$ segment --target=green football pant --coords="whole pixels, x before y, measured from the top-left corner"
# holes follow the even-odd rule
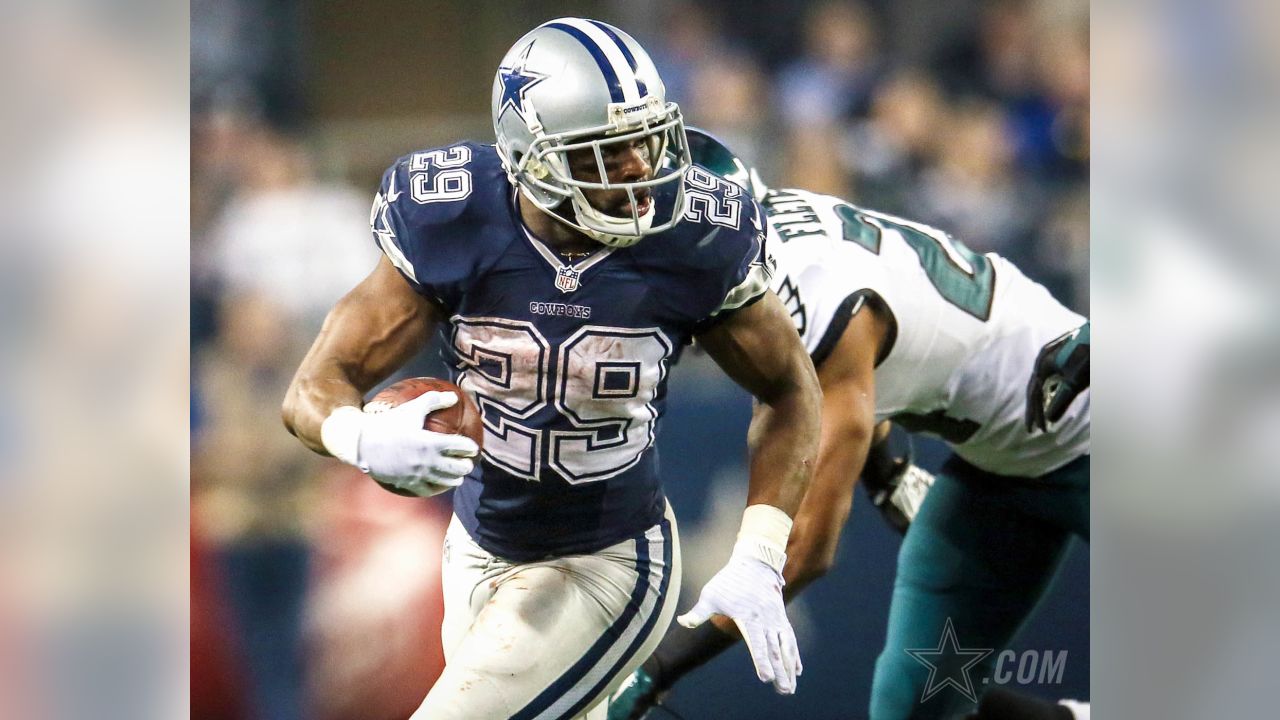
[[[1089,541],[1089,457],[1085,455],[1040,478],[1010,478],[983,471],[954,456],[944,465],[901,546],[885,646],[876,663],[870,709],[871,720],[900,720],[906,718],[950,718],[974,707],[973,697],[981,693],[982,679],[990,676],[1001,649],[1006,648],[1037,605],[1061,563],[1073,535]],[[949,620],[954,632],[954,644],[943,636]],[[968,649],[993,650],[979,661],[977,652],[965,654]]]

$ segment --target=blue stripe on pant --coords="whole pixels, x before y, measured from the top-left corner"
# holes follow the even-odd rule
[[[636,559],[637,580],[626,607],[622,613],[586,652],[583,656],[532,701],[513,716],[511,720],[532,720],[548,710],[561,698],[573,692],[586,677],[626,634],[627,629],[636,623],[642,623],[640,630],[606,673],[591,686],[581,698],[558,717],[570,718],[587,709],[587,705],[635,654],[646,638],[652,632],[663,607],[672,574],[672,549],[670,520],[664,519],[660,524],[663,553],[660,579],[656,599],[647,613],[640,613],[651,587],[652,564],[647,533],[636,538]]]

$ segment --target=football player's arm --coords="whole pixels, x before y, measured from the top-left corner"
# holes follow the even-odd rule
[[[851,319],[837,344],[816,374],[822,391],[820,441],[813,479],[795,517],[787,545],[783,594],[789,599],[828,570],[834,560],[839,537],[851,507],[855,483],[869,447],[878,432],[874,419],[874,367],[888,325],[876,314],[865,308]],[[654,652],[611,706],[610,720],[633,720],[686,674],[710,661],[739,640],[739,633],[733,622],[719,615],[708,624],[692,629],[674,624]],[[762,441],[761,433],[771,432],[762,413],[777,414],[765,404],[758,405],[752,426],[752,445]],[[788,317],[788,332],[796,336]]]
[[[697,337],[698,343],[734,381],[751,393],[757,401],[748,439],[751,455],[747,505],[768,505],[779,509],[789,517],[795,517],[810,480],[818,448],[821,398],[816,374],[785,307],[770,290],[758,301],[738,311]]]
[[[786,545],[793,521],[811,477],[819,433],[821,400],[815,371],[783,305],[774,293],[767,291],[759,300],[734,312],[697,337],[701,345],[735,381],[753,394],[759,403],[750,434],[751,455],[748,503],[729,562],[705,584],[694,607],[676,620],[685,627],[696,628],[717,614],[731,619],[746,640],[759,679],[784,694],[793,694],[802,666],[793,631],[786,616],[782,591]]]
[[[385,257],[381,257],[376,268],[358,285],[343,297],[328,314],[320,332],[298,369],[287,392],[282,411],[285,426],[308,447],[318,453],[329,454],[321,439],[321,424],[339,406],[360,406],[366,393],[411,358],[429,338],[439,320],[439,311],[426,299],[414,291]]]
[[[875,420],[875,391],[874,374],[877,358],[889,328],[882,317],[871,308],[863,308],[849,322],[836,346],[817,371],[822,397],[822,423],[818,455],[813,480],[797,514],[787,548],[787,563],[783,573],[787,583],[785,590],[788,600],[828,571],[834,563],[840,537],[851,509],[855,485],[878,430]]]
[[[836,346],[817,371],[822,397],[820,442],[813,479],[795,517],[787,547],[784,596],[789,600],[815,580],[825,575],[834,563],[840,538],[852,505],[855,485],[873,442],[888,429],[888,422],[876,426],[874,375],[876,360],[888,327],[880,315],[869,309],[864,309],[851,319]],[[737,635],[731,623],[715,618],[716,626],[725,632]]]
[[[385,482],[422,495],[433,494],[460,481],[473,468],[470,459],[479,449],[466,437],[429,432],[422,428],[425,415],[458,402],[454,393],[429,392],[382,414],[362,413],[363,395],[410,359],[432,335],[442,314],[430,301],[417,293],[384,256],[371,274],[337,303],[301,364],[287,392],[281,412],[286,427],[311,450],[332,455]]]

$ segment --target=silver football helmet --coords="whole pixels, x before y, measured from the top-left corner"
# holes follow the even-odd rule
[[[666,102],[664,85],[647,53],[632,37],[612,26],[594,20],[563,18],[544,23],[520,38],[501,61],[493,86],[492,111],[498,153],[511,180],[531,202],[560,221],[609,246],[623,247],[634,244],[643,236],[668,229],[680,221],[684,207],[683,176],[691,163],[681,113],[675,102]],[[613,144],[627,145],[642,142],[652,171],[649,177],[633,182],[610,182],[605,170],[605,154]],[[630,216],[610,215],[590,205],[583,190],[625,190],[629,198]],[[588,181],[572,176],[567,154],[584,148],[594,152],[599,181]],[[673,206],[659,213],[655,190],[674,182]],[[554,212],[566,199],[572,203],[573,217]],[[644,204],[643,195],[654,192],[654,200]]]

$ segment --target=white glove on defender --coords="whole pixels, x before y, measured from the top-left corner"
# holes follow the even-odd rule
[[[423,429],[424,418],[433,411],[450,407],[458,402],[457,393],[431,391],[391,409],[373,413],[351,406],[336,408],[322,424],[321,438],[325,447],[332,455],[383,482],[424,497],[435,495],[459,484],[474,467],[473,459],[479,451],[477,444],[465,436],[432,432]]]
[[[908,524],[914,521],[927,494],[934,484],[935,476],[928,471],[911,463],[899,475],[898,483],[888,500],[902,515]]]
[[[692,628],[702,624],[715,614],[723,615],[733,620],[747,643],[759,680],[773,684],[776,691],[782,694],[794,694],[796,687],[796,679],[803,671],[794,632],[786,615],[782,591],[784,583],[781,571],[785,563],[785,545],[791,522],[780,509],[762,505],[750,506],[729,562],[703,587],[698,601],[691,610],[676,619],[682,626]],[[771,537],[750,533],[747,527],[751,522],[750,514],[757,509],[772,511],[786,523],[779,542],[776,531]]]

